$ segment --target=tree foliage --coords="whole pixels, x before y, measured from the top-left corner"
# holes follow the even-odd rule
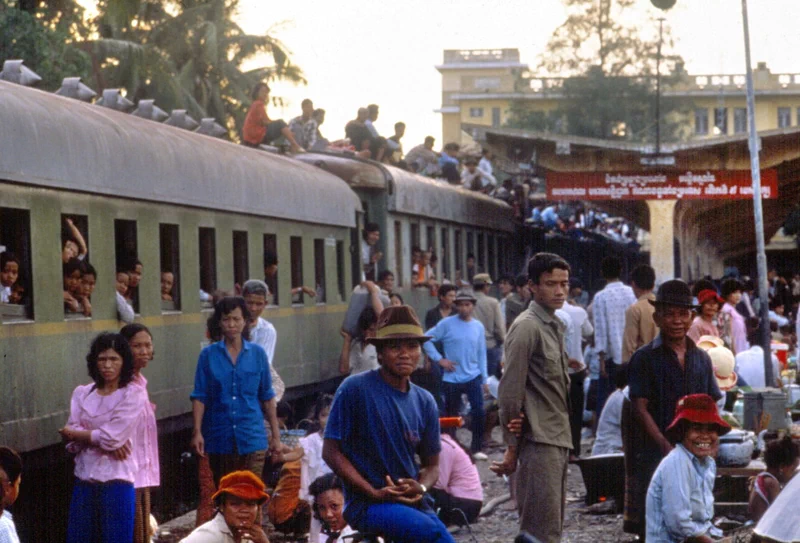
[[[642,36],[640,22],[626,19],[636,0],[563,0],[568,12],[567,20],[553,32],[539,66],[540,73],[564,78],[560,88],[548,90],[561,98],[558,109],[546,113],[521,103],[514,104],[509,111],[507,126],[590,137],[641,141],[655,139],[655,79],[658,42],[658,24],[655,20],[645,25],[654,29],[654,36]],[[661,133],[663,141],[679,139],[688,113],[676,100],[661,95]],[[680,77],[682,65],[681,57],[669,52],[673,45],[668,27],[665,26],[661,61],[662,89]]]

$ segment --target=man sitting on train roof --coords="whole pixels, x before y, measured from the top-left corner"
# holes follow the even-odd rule
[[[290,121],[289,127],[299,145],[306,149],[313,149],[317,142],[318,123],[314,115],[314,109],[313,102],[309,99],[304,99],[301,104],[302,114]]]
[[[418,145],[413,148],[406,154],[405,159],[410,171],[431,177],[438,169],[438,154],[433,150],[435,139],[433,136],[427,136],[422,144]]]
[[[288,140],[292,153],[305,152],[295,139],[294,135],[283,119],[272,121],[266,113],[266,104],[269,97],[270,89],[266,82],[258,82],[250,95],[253,101],[245,119],[242,135],[242,143],[247,146],[257,148],[262,144],[270,144],[282,137]]]
[[[461,176],[459,172],[459,164],[458,155],[460,148],[459,143],[450,142],[445,145],[441,154],[438,162],[441,172],[441,176],[451,184],[457,184],[461,183]]]

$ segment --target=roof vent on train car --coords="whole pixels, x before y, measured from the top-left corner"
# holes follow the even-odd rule
[[[3,80],[27,86],[31,86],[41,81],[41,77],[30,69],[23,65],[23,60],[6,60],[3,64],[3,68],[0,72],[0,80]]]
[[[219,138],[227,134],[227,130],[216,122],[214,118],[202,118],[199,126],[195,132],[201,134],[207,135],[212,137]]]
[[[124,112],[128,111],[134,107],[134,103],[121,95],[121,89],[104,89],[102,92],[102,97],[94,103],[94,104]]]
[[[135,116],[158,122],[162,122],[170,117],[166,112],[154,104],[154,99],[143,99],[138,102],[136,110],[131,114]]]
[[[55,94],[66,97],[75,99],[86,102],[90,102],[98,94],[82,82],[80,77],[67,77],[63,79],[61,87],[57,90]]]
[[[200,125],[192,117],[187,114],[186,110],[182,109],[172,110],[168,120],[164,124],[188,130],[194,130]]]

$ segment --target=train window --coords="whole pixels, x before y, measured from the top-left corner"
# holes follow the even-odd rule
[[[412,252],[416,248],[422,249],[422,243],[420,237],[420,228],[419,224],[412,223],[410,226],[411,240],[410,238],[412,248]],[[412,261],[412,265],[414,264]]]
[[[488,262],[488,270],[490,274],[493,278],[498,278],[497,257],[495,247],[495,236],[491,234],[487,234]]]
[[[398,288],[402,287],[404,275],[403,272],[403,247],[402,224],[400,221],[394,221],[394,244],[395,254],[394,256],[396,272],[396,287]]]
[[[344,242],[337,240],[336,245],[337,273],[337,282],[339,298],[339,302],[344,302],[345,298],[345,265]]]
[[[212,308],[212,296],[217,287],[216,253],[215,232],[215,228],[203,227],[199,227],[199,248],[200,294],[201,304],[203,308]]]
[[[435,254],[436,252],[436,248],[437,242],[436,244],[435,226],[427,226],[426,229],[426,248],[430,250]]]
[[[5,208],[0,208],[0,321],[7,322],[21,321],[33,319],[33,281],[31,261],[30,226],[30,214],[28,210]]]
[[[240,286],[246,282],[249,276],[248,235],[246,231],[233,231],[233,260],[234,282]]]
[[[322,304],[326,303],[326,298],[327,294],[326,289],[325,264],[325,239],[314,239],[314,256],[315,278],[316,301],[318,304]]]
[[[118,219],[114,222],[115,234],[115,258],[117,271],[123,271],[127,273],[129,283],[125,297],[131,304],[135,312],[139,314],[139,285],[143,271],[142,263],[138,260],[137,237],[137,221]]]
[[[269,289],[271,296],[269,302],[270,305],[278,305],[278,263],[277,236],[274,234],[264,234],[263,239],[264,263],[264,270],[265,282]]]
[[[454,266],[455,272],[455,278],[454,283],[458,284],[458,279],[466,280],[465,275],[458,275],[463,272],[464,260],[464,255],[462,241],[462,230],[455,230],[455,262]]]
[[[474,236],[473,232],[467,232],[466,241],[467,246],[466,250],[467,254],[468,255],[472,254],[473,256],[475,253],[474,240]]]
[[[445,226],[441,230],[441,263],[440,268],[442,279],[450,277],[450,273],[449,242],[449,231]]]
[[[486,248],[485,239],[485,235],[482,233],[477,233],[477,269],[481,272],[487,272],[489,271],[487,267],[485,250]]]
[[[293,291],[292,298],[292,304],[304,304],[304,295],[302,290],[303,282],[303,269],[302,238],[297,236],[292,236],[290,239],[290,269],[292,289],[300,288],[296,295]]]
[[[159,224],[160,261],[161,307],[162,311],[169,311],[180,310],[180,278],[179,239],[179,226],[172,224]]]
[[[64,313],[66,319],[90,317],[92,312],[91,295],[96,283],[96,272],[93,267],[88,267],[88,217],[80,215],[61,215],[61,252],[64,301]]]

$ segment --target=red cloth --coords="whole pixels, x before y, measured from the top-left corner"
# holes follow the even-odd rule
[[[243,140],[248,143],[255,145],[261,144],[266,134],[267,130],[266,124],[269,120],[263,100],[255,100],[251,106],[246,117],[243,128]]]

